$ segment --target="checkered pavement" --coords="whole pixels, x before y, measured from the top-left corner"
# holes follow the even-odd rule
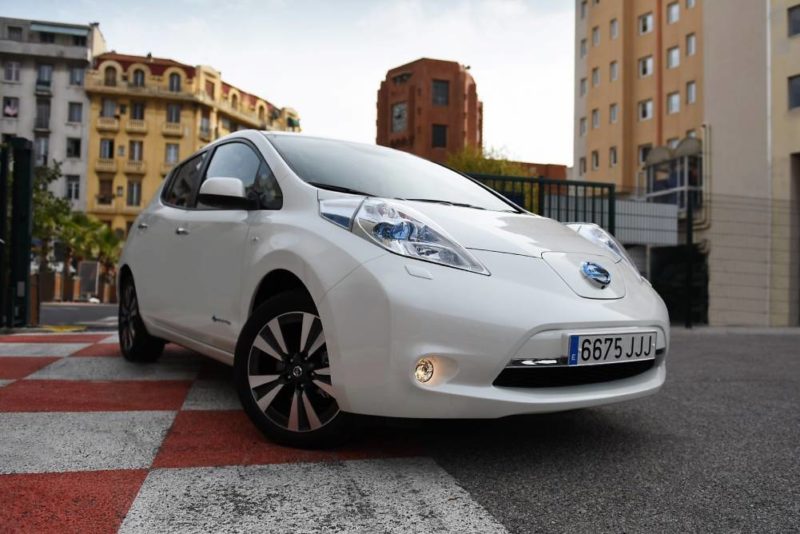
[[[0,336],[0,532],[395,532],[504,532],[503,528],[414,442],[367,435],[343,448],[329,451],[306,451],[277,446],[264,439],[244,415],[233,388],[230,368],[180,347],[168,345],[162,358],[155,364],[132,364],[120,357],[117,336],[106,333],[22,334]]]

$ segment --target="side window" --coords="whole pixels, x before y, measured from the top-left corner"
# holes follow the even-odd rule
[[[178,207],[192,207],[196,192],[199,185],[201,172],[206,153],[203,152],[184,163],[177,171],[164,196],[164,201],[168,204]]]
[[[282,205],[282,195],[271,169],[261,159],[252,148],[243,143],[228,143],[220,146],[214,152],[206,173],[206,178],[221,177],[237,178],[243,182],[247,196],[262,208],[269,209],[279,209]]]

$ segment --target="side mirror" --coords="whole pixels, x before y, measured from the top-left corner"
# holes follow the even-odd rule
[[[198,207],[203,207],[216,209],[245,210],[249,208],[250,203],[247,198],[246,192],[242,181],[236,178],[224,177],[212,177],[206,179],[201,186],[198,195]]]

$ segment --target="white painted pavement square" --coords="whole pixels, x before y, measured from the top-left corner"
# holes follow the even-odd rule
[[[104,338],[99,342],[104,343],[109,343],[118,344],[119,342],[119,338],[117,333],[110,335],[106,338]]]
[[[199,379],[193,383],[188,393],[182,408],[184,410],[234,410],[242,407],[235,389],[232,382],[224,380],[215,380]]]
[[[433,460],[425,458],[407,458],[357,461],[183,469],[158,469],[150,472],[120,529],[124,533],[175,532],[229,532],[312,533],[344,532],[419,533],[448,532],[489,534],[507,531],[441,468]]]
[[[0,343],[0,357],[5,356],[9,356],[58,357],[64,357],[74,353],[90,345],[89,343],[22,343]]]
[[[200,359],[180,358],[164,358],[154,363],[133,363],[120,358],[96,357],[66,358],[56,361],[49,365],[30,375],[27,379],[80,380],[193,380],[197,375],[200,364]]]
[[[175,412],[161,411],[139,412],[80,412],[58,413],[0,413],[0,474],[146,468],[150,466],[175,416]]]
[[[5,380],[0,380],[0,388],[1,388],[15,381],[13,380],[9,380],[3,379]]]

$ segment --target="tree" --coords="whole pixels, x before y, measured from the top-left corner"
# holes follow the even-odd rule
[[[96,240],[92,238],[100,229],[101,223],[81,212],[71,212],[62,220],[58,234],[58,240],[64,248],[64,259],[62,273],[62,300],[65,300],[67,285],[70,279],[70,270],[73,259],[81,260],[86,257],[97,257],[97,251]]]
[[[523,177],[528,175],[527,170],[522,164],[508,160],[499,150],[493,149],[489,149],[483,150],[477,147],[471,146],[467,146],[463,150],[449,155],[446,161],[446,165],[456,170],[469,174],[480,174]]]
[[[103,281],[107,284],[113,280],[113,275],[120,256],[122,245],[122,239],[108,226],[104,224],[100,224],[93,236],[97,259],[101,267],[101,276]]]
[[[35,249],[39,259],[39,272],[44,274],[48,269],[49,256],[52,249],[53,241],[57,238],[62,221],[69,217],[70,207],[68,200],[58,197],[49,190],[50,185],[61,177],[60,162],[54,161],[52,166],[40,166],[35,169],[33,187],[33,223],[32,234],[34,239],[38,240],[38,245]]]

